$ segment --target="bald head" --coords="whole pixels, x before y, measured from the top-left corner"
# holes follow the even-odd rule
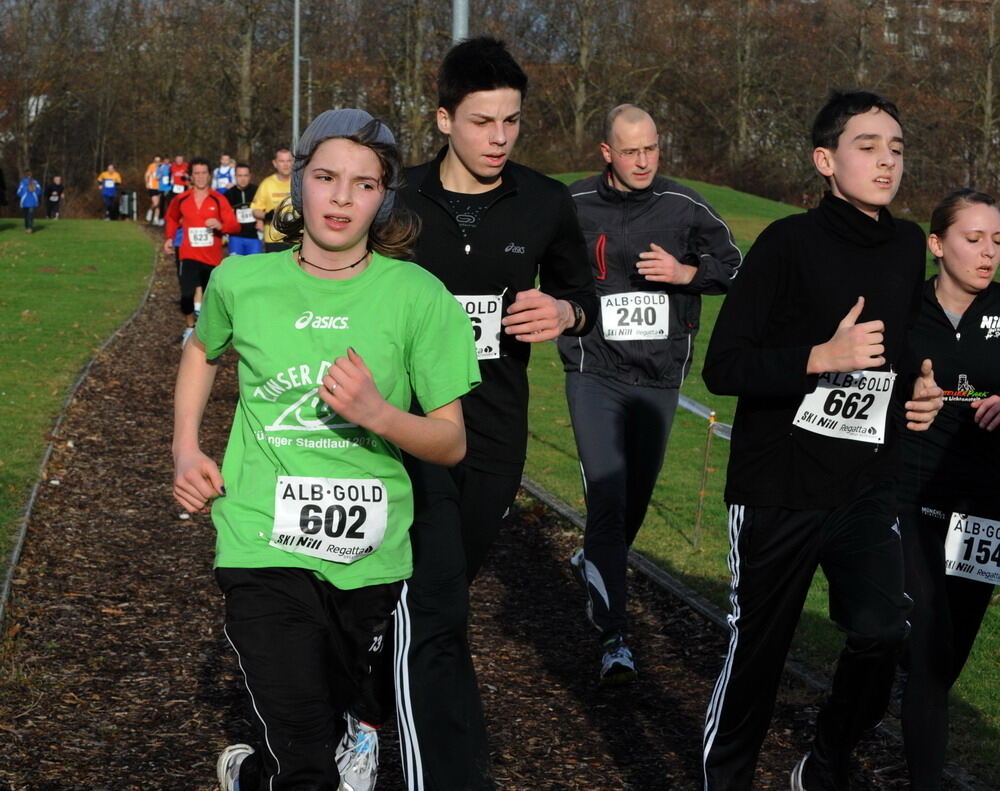
[[[605,124],[605,141],[600,146],[603,156],[609,167],[609,180],[616,189],[626,191],[645,189],[651,184],[658,165],[658,134],[652,117],[644,110],[632,104],[622,104],[609,111]]]
[[[606,117],[604,125],[603,136],[604,142],[611,142],[616,122],[620,119],[623,124],[635,124],[645,120],[653,123],[652,117],[644,110],[635,105],[626,103],[617,106],[610,111]]]

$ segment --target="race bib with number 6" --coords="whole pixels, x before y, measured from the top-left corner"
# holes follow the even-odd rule
[[[954,512],[951,516],[945,546],[945,573],[950,576],[961,577],[990,584],[1000,584],[1000,521]]]
[[[208,247],[213,245],[213,235],[210,229],[203,227],[189,227],[187,230],[189,244],[193,247]]]
[[[500,357],[500,340],[502,309],[502,297],[498,295],[480,295],[470,296],[454,295],[465,310],[472,324],[477,352],[477,360],[496,359]]]
[[[604,338],[609,341],[666,340],[669,334],[669,303],[667,295],[662,292],[631,292],[601,296],[602,321]]]
[[[279,476],[275,491],[274,526],[269,544],[283,550],[341,563],[351,563],[374,552],[381,545],[386,531],[388,511],[386,490],[382,482],[376,479],[334,479],[317,477]]]
[[[255,219],[252,208],[241,208],[236,210],[236,216],[239,223],[244,224],[250,223],[255,221]]]
[[[848,373],[822,373],[815,391],[803,397],[793,421],[793,425],[816,434],[874,444],[885,444],[886,420],[896,373],[860,370]]]

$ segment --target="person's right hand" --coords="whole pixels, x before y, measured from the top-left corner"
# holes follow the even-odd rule
[[[884,323],[880,320],[856,323],[864,307],[865,301],[863,296],[859,296],[857,301],[840,322],[834,334],[826,343],[813,347],[807,368],[808,373],[841,372],[848,372],[879,367],[885,364],[884,351]]]
[[[209,512],[207,505],[211,499],[225,494],[223,478],[217,464],[209,457],[200,451],[193,451],[175,456],[175,474],[173,492],[174,497],[188,513]]]
[[[981,429],[992,432],[1000,425],[1000,395],[992,395],[987,398],[978,400],[971,402],[970,407],[976,410],[974,418],[975,422]]]
[[[169,255],[173,252],[174,248],[173,240],[171,237],[167,237],[164,241],[163,248],[164,252]]]

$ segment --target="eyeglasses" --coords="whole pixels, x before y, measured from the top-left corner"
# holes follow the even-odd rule
[[[639,148],[632,148],[621,150],[615,149],[608,144],[610,149],[621,156],[628,159],[634,159],[638,158],[640,154],[645,154],[648,158],[657,153],[659,149],[659,143]]]

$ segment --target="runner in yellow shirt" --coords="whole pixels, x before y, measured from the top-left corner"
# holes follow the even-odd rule
[[[106,220],[118,220],[118,208],[117,204],[118,190],[122,182],[121,176],[114,164],[109,164],[105,170],[96,178],[104,206]]]
[[[146,222],[149,224],[159,224],[158,220],[160,216],[160,198],[158,178],[158,170],[163,159],[159,156],[154,156],[153,161],[148,164],[144,176],[144,182],[150,202],[150,206],[146,213]]]
[[[290,196],[293,157],[290,149],[282,148],[276,151],[272,164],[276,172],[263,180],[258,187],[251,205],[255,218],[265,221],[264,240],[265,252],[274,252],[289,249],[292,245],[284,240],[284,236],[275,230],[273,221],[275,212],[283,201]]]

